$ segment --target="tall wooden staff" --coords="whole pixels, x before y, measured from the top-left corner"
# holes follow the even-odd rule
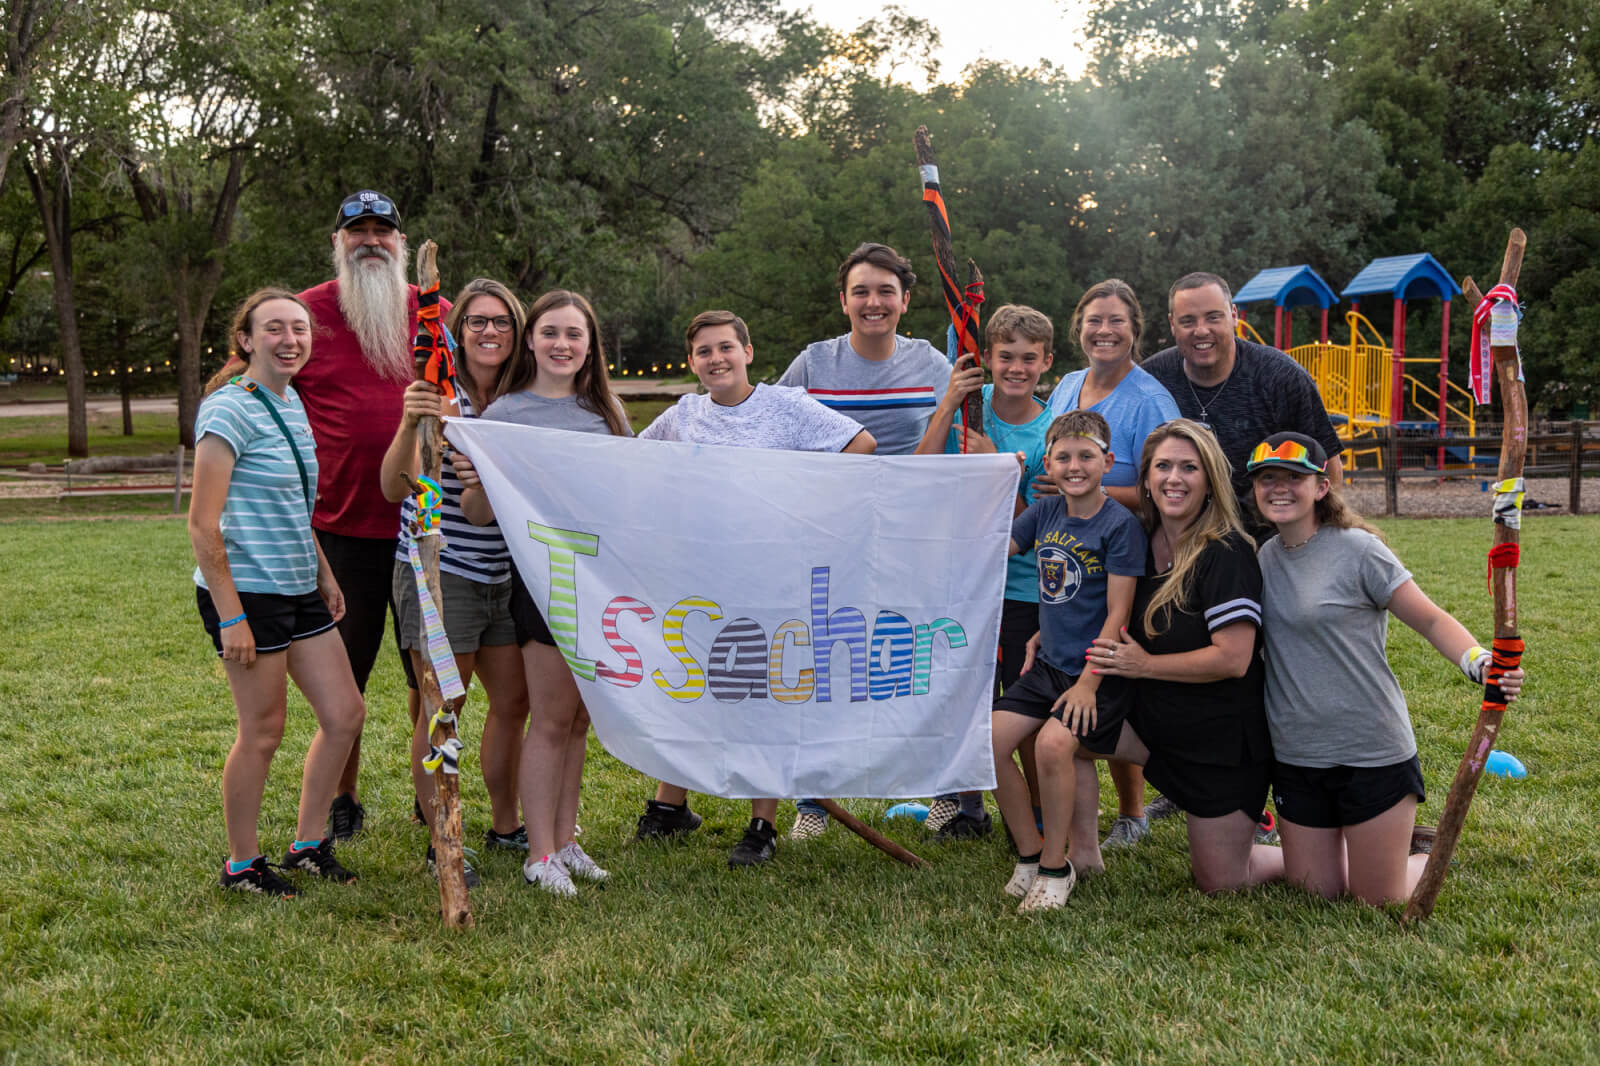
[[[1413,922],[1429,917],[1440,891],[1472,798],[1506,712],[1506,699],[1498,684],[1500,677],[1520,664],[1524,643],[1518,634],[1516,574],[1520,553],[1520,519],[1523,496],[1523,470],[1527,438],[1527,407],[1513,320],[1509,339],[1499,330],[1491,330],[1490,347],[1494,374],[1502,390],[1503,428],[1494,509],[1494,537],[1489,559],[1494,615],[1492,658],[1478,720],[1449,792],[1429,860],[1404,912],[1404,921]],[[1509,300],[1512,307],[1499,310],[1515,313],[1515,290],[1527,240],[1522,230],[1513,228],[1504,255],[1499,284],[1486,302],[1470,277],[1464,280],[1463,289],[1480,325],[1498,300]]]
[[[465,877],[457,757],[460,747],[455,722],[466,696],[445,700],[432,655],[423,654],[423,672],[419,682],[423,713],[433,723],[430,734],[436,794],[429,821],[434,843],[442,919],[446,927],[463,928],[473,925]],[[418,252],[418,328],[414,351],[417,379],[439,382],[439,368],[446,358],[448,346],[440,320],[439,287],[435,242],[426,240]],[[437,485],[442,465],[442,424],[438,416],[423,416],[417,424],[421,475]],[[439,577],[440,535],[417,536],[416,545],[429,594],[442,622],[442,600]]]
[[[923,200],[928,206],[932,243],[954,340],[952,362],[958,362],[962,355],[972,354],[975,365],[981,368],[981,344],[979,338],[979,307],[983,301],[983,277],[974,260],[968,259],[968,280],[964,288],[955,282],[956,267],[951,240],[951,231],[938,168],[927,127],[919,125],[914,134],[915,151],[923,186]],[[963,402],[963,425],[972,432],[983,433],[981,393],[975,391]],[[961,450],[966,451],[966,441],[963,433]]]

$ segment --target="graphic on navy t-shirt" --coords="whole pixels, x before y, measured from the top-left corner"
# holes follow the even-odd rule
[[[1039,578],[1039,596],[1041,603],[1060,604],[1074,599],[1083,584],[1086,567],[1063,546],[1058,544],[1042,544],[1037,551],[1037,563]],[[1092,573],[1102,572],[1103,568],[1097,560],[1090,563]]]
[[[1064,499],[1058,495],[1039,498],[1013,521],[1012,539],[1020,549],[1035,548],[1039,575],[1041,648],[1044,660],[1071,673],[1081,670],[1085,650],[1104,625],[1107,611],[1107,578],[1112,574],[1133,578],[1142,573],[1147,541],[1137,519],[1117,501],[1105,497],[1095,515],[1084,519],[1068,515]]]

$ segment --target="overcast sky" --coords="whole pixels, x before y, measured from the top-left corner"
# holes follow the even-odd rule
[[[919,0],[901,5],[908,13],[929,21],[941,35],[940,81],[957,81],[964,67],[982,56],[1027,68],[1045,58],[1073,75],[1081,73],[1085,61],[1081,33],[1088,0],[935,0]],[[818,20],[841,30],[851,30],[880,9],[856,0],[791,0],[790,6],[798,11],[809,7]]]

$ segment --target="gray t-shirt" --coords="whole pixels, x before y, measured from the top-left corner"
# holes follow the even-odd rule
[[[1258,558],[1262,573],[1267,715],[1276,758],[1283,763],[1308,767],[1392,765],[1416,756],[1417,748],[1404,697],[1386,658],[1387,607],[1395,591],[1412,576],[1381,540],[1363,530],[1323,526],[1305,546],[1287,551],[1275,536],[1261,548]]]
[[[888,360],[874,361],[863,358],[852,348],[848,334],[812,344],[798,355],[776,384],[783,386],[799,386],[826,406],[852,418],[875,437],[877,455],[913,453],[948,385],[951,367],[942,354],[927,341],[897,335],[895,352]]]
[[[726,406],[717,403],[708,395],[685,395],[658,416],[639,436],[643,438],[702,444],[804,451],[842,451],[862,430],[862,425],[812,399],[803,389],[757,384],[751,394],[738,404]]]
[[[1333,427],[1312,377],[1296,362],[1280,350],[1241,339],[1235,339],[1236,363],[1229,377],[1219,386],[1195,386],[1185,375],[1181,353],[1175,346],[1162,351],[1141,363],[1142,369],[1157,379],[1173,397],[1183,417],[1210,424],[1230,465],[1236,494],[1242,502],[1250,496],[1250,480],[1245,468],[1250,451],[1267,437],[1277,432],[1295,431],[1316,439],[1332,457],[1344,448]]]
[[[481,417],[487,420],[506,422],[542,428],[606,434],[611,432],[603,415],[583,407],[576,395],[553,399],[540,396],[530,391],[522,391],[500,397],[488,406]],[[634,436],[625,416],[623,422],[624,436]]]

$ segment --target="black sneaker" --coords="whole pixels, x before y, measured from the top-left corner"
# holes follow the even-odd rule
[[[237,874],[231,873],[225,860],[219,883],[222,888],[244,891],[286,899],[293,899],[297,894],[294,886],[274,872],[274,864],[268,863],[264,856],[257,856],[245,870]]]
[[[510,833],[506,834],[500,834],[491,827],[485,834],[485,847],[491,849],[500,849],[527,852],[529,848],[529,842],[525,826],[519,826]]]
[[[364,828],[364,807],[355,800],[352,793],[344,793],[336,796],[331,805],[328,826],[328,835],[336,842],[350,839]]]
[[[731,850],[728,861],[730,867],[746,867],[759,865],[770,861],[775,853],[776,829],[771,823],[759,818],[752,818],[739,844]]]
[[[942,826],[935,835],[935,840],[943,842],[954,840],[976,838],[988,835],[992,830],[992,818],[986,809],[979,818],[959,812]]]
[[[466,856],[464,848],[463,861],[465,883],[468,889],[477,888],[480,883],[480,877]],[[437,879],[437,866],[435,848],[430,844],[426,851],[425,857],[428,869],[432,876]]]
[[[286,870],[307,872],[321,878],[347,884],[356,881],[357,875],[340,864],[334,855],[334,843],[332,837],[321,840],[317,847],[296,851],[292,849],[285,854],[283,866]]]
[[[687,803],[679,807],[651,800],[646,804],[646,811],[637,821],[635,840],[665,839],[684,836],[698,828],[702,821],[701,816],[689,809]]]

